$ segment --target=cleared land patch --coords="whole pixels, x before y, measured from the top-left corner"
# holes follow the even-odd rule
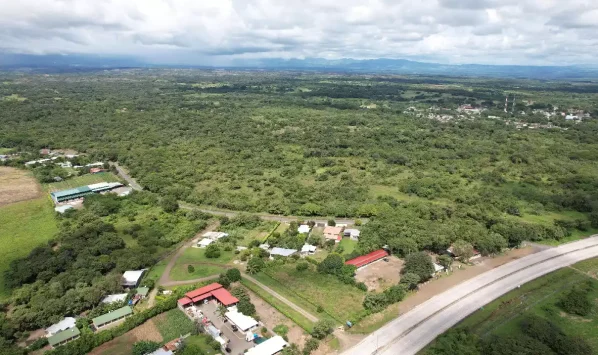
[[[33,176],[27,171],[9,167],[0,167],[0,206],[8,205],[16,202],[34,199],[40,197],[42,193],[39,185]]]
[[[159,342],[160,343],[164,340],[158,328],[154,322],[154,319],[151,319],[121,336],[118,337],[92,350],[89,354],[92,355],[103,355],[126,354],[131,354],[134,343],[142,340]]]
[[[46,185],[46,190],[50,192],[68,189],[97,183],[106,182],[120,182],[119,178],[115,175],[109,172],[102,172],[104,173],[93,174],[89,174],[71,178],[60,182],[52,183]]]

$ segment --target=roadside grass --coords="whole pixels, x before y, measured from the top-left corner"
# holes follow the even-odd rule
[[[307,311],[319,317],[329,316],[341,324],[360,316],[364,310],[362,303],[366,293],[353,286],[345,284],[333,276],[318,273],[313,268],[303,271],[297,271],[293,263],[268,268],[254,276],[256,279],[292,300]],[[324,312],[317,312],[318,306],[322,307]]]
[[[154,321],[159,331],[163,338],[163,342],[168,342],[181,336],[194,332],[195,327],[192,321],[181,311],[177,308],[170,310],[155,317]]]
[[[198,248],[192,247],[186,249],[183,253],[177,260],[175,265],[192,264],[203,263],[220,264],[224,265],[228,264],[233,260],[234,256],[233,251],[227,251],[221,250],[221,254],[219,258],[207,258],[205,255],[205,248]]]
[[[519,217],[505,214],[505,217],[515,220],[522,220],[526,222],[540,224],[548,226],[554,225],[555,220],[562,220],[571,221],[579,219],[586,220],[587,216],[580,212],[568,210],[570,211],[550,212],[546,212],[538,215],[529,213],[525,210],[522,217]],[[586,231],[572,230],[570,235],[560,240],[551,239],[539,241],[536,243],[551,246],[556,246],[585,238],[598,233],[598,228],[591,228]]]
[[[170,278],[175,281],[184,281],[189,280],[216,275],[226,271],[226,268],[211,265],[207,265],[195,264],[197,265],[189,264],[194,266],[194,272],[190,273],[189,274],[187,265],[175,265],[171,271]]]
[[[186,345],[196,345],[202,350],[204,354],[208,355],[212,355],[218,353],[220,353],[219,352],[215,350],[210,346],[208,345],[208,341],[211,339],[209,335],[201,334],[197,335],[194,335],[187,338],[184,341]]]
[[[6,299],[9,295],[9,290],[5,288],[4,277],[4,272],[8,269],[10,262],[18,258],[27,256],[31,250],[38,246],[43,245],[55,235],[58,231],[53,209],[52,204],[48,198],[44,197],[43,198],[15,203],[0,208],[0,245],[3,245],[0,249],[0,299]]]
[[[386,308],[381,312],[375,313],[368,316],[356,324],[348,330],[349,333],[360,334],[368,334],[373,332],[377,330],[386,324],[399,316],[400,303],[394,303]]]
[[[467,329],[483,338],[487,338],[494,334],[513,334],[520,331],[518,323],[524,315],[533,314],[549,320],[561,328],[566,334],[582,337],[593,347],[594,352],[598,352],[598,311],[596,303],[592,313],[586,317],[572,316],[561,310],[557,305],[564,293],[568,291],[575,285],[590,281],[594,286],[589,296],[593,300],[598,299],[598,280],[593,278],[598,272],[598,257],[580,262],[569,267],[558,270],[525,284],[490,303],[463,320],[455,327]]]
[[[102,172],[104,173],[93,174],[89,174],[75,177],[59,182],[51,183],[43,185],[45,189],[50,192],[68,189],[102,182],[119,182],[120,180],[117,176],[110,172]]]
[[[303,329],[309,333],[311,333],[313,329],[313,323],[303,315],[293,309],[270,294],[262,289],[261,287],[254,283],[242,277],[241,284],[250,290],[261,298],[269,304]],[[314,316],[318,316],[315,313]]]

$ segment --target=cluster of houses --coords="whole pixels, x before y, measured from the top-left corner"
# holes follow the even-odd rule
[[[177,304],[179,309],[185,313],[190,319],[203,328],[204,332],[220,343],[224,350],[230,347],[232,337],[240,339],[231,332],[239,332],[245,336],[246,343],[235,342],[236,347],[235,352],[247,350],[246,354],[263,355],[272,355],[277,354],[289,344],[278,336],[266,340],[260,339],[259,344],[253,348],[253,344],[258,337],[254,332],[260,327],[260,323],[255,319],[240,312],[237,308],[239,300],[235,297],[219,283],[213,283],[186,293],[184,297],[178,300]],[[220,316],[218,309],[223,307],[227,310]],[[231,328],[226,327],[225,323],[231,324]]]
[[[148,296],[149,288],[145,287],[137,287],[146,269],[141,270],[136,270],[126,271],[123,275],[121,284],[124,288],[129,289],[137,288],[133,297],[126,306],[117,309],[101,315],[92,319],[92,328],[95,332],[109,325],[124,319],[133,314],[133,306],[140,300]],[[63,345],[80,337],[81,332],[76,325],[76,319],[72,317],[66,317],[59,322],[51,326],[46,329],[46,335],[49,345],[53,348]],[[100,303],[110,303],[126,301],[129,293],[107,295]]]

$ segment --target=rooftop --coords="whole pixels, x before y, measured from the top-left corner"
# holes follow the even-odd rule
[[[120,294],[112,294],[105,297],[101,302],[104,303],[110,303],[124,301],[126,300],[128,294],[127,293],[124,293]]]
[[[54,346],[67,340],[80,335],[80,332],[78,328],[74,327],[73,328],[67,329],[59,332],[48,338],[48,343],[52,346]]]
[[[123,277],[124,280],[126,284],[137,284],[137,283],[142,276],[145,271],[145,269],[141,269],[143,270],[135,270],[125,271],[122,277]]]
[[[96,326],[100,326],[133,313],[131,307],[127,306],[126,306],[124,307],[123,307],[113,311],[94,318],[93,317],[92,321]]]
[[[380,249],[365,255],[346,261],[345,264],[349,265],[353,265],[359,268],[360,267],[383,258],[389,256],[389,254],[386,250],[382,249]]]
[[[82,186],[80,187],[64,190],[53,192],[50,194],[56,198],[59,198],[73,195],[82,193],[91,192],[91,189],[87,186]]]
[[[270,255],[275,255],[284,256],[286,257],[291,255],[297,252],[298,251],[294,249],[290,249],[275,247],[270,251]]]
[[[46,332],[51,335],[55,334],[63,330],[75,327],[76,325],[76,319],[72,317],[65,317],[64,319],[59,322],[52,325],[46,329]]]
[[[137,287],[136,294],[146,297],[149,292],[149,288],[147,287],[139,287],[138,289]]]
[[[275,336],[248,350],[244,355],[271,355],[276,354],[284,349],[288,344],[281,336]]]

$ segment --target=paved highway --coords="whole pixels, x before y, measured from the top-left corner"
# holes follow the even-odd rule
[[[434,297],[396,319],[370,335],[354,347],[342,354],[346,355],[382,354],[387,355],[395,354],[406,355],[415,354],[438,336],[479,308],[520,285],[555,270],[598,255],[598,237],[594,236],[577,242],[567,244],[524,257],[487,272],[460,284],[449,290]]]

